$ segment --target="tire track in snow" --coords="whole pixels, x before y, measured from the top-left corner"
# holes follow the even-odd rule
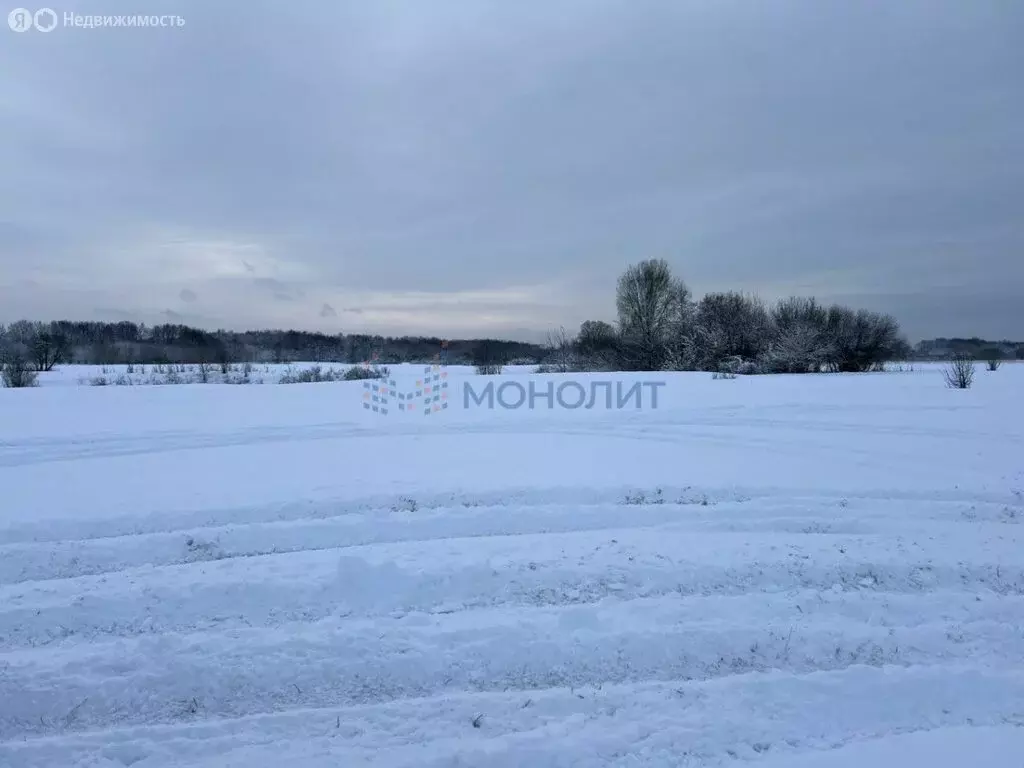
[[[74,728],[174,722],[193,700],[209,717],[233,717],[297,708],[332,707],[431,696],[463,690],[492,691],[619,684],[653,680],[690,680],[772,670],[796,674],[861,665],[892,666],[967,662],[985,653],[989,665],[1010,667],[1024,655],[1024,636],[1011,624],[989,616],[957,623],[954,637],[947,621],[924,621],[913,626],[872,624],[820,609],[798,623],[765,623],[763,615],[746,616],[730,600],[704,600],[703,616],[688,601],[626,602],[588,610],[557,610],[430,618],[378,624],[329,621],[311,625],[188,635],[162,635],[134,641],[95,643],[65,651],[11,653],[0,681],[0,700],[20,701],[17,713],[0,719],[0,739],[20,734],[50,732],[60,717],[75,709]]]
[[[732,764],[736,758],[754,759],[764,754],[792,755],[885,735],[968,724],[978,726],[1022,722],[1018,703],[1024,699],[1024,676],[1020,671],[986,670],[950,665],[901,668],[850,667],[844,670],[801,674],[751,673],[702,681],[616,685],[571,690],[560,688],[507,692],[457,693],[371,705],[316,709],[305,708],[239,718],[208,718],[203,711],[187,712],[174,724],[108,729],[0,742],[0,763],[32,768],[109,762],[114,766],[186,763],[194,768],[221,768],[225,765],[277,764],[285,754],[289,761],[322,760],[327,754],[336,765],[386,764],[392,768],[436,768],[475,764],[506,768],[521,768],[525,755],[531,765],[566,765],[565,744],[571,744],[578,765],[636,766],[634,751],[640,737],[647,761],[673,765],[686,758],[698,764]],[[479,729],[471,725],[481,715]]]
[[[795,680],[830,669],[854,672],[886,665],[898,669],[971,663],[1005,673],[1024,653],[1024,639],[1014,621],[1024,598],[1020,527],[966,518],[962,501],[904,503],[820,498],[801,501],[770,493],[760,500],[712,506],[664,503],[607,504],[589,506],[509,504],[497,508],[436,506],[427,511],[370,506],[341,517],[318,517],[332,508],[313,506],[307,518],[234,526],[220,533],[235,535],[235,556],[167,564],[136,563],[149,544],[171,541],[165,533],[94,539],[78,546],[96,575],[64,573],[61,548],[37,544],[6,545],[3,554],[21,553],[23,568],[58,577],[0,585],[0,701],[19,701],[18,708],[0,706],[1,751],[20,739],[124,726],[149,727],[267,714],[363,707],[390,700],[397,707],[475,692],[498,702],[564,687],[647,686],[651,681],[749,677],[754,672]],[[329,535],[351,535],[353,529],[395,540],[309,548]],[[267,554],[245,551],[276,536],[290,539],[294,551]],[[522,530],[495,532],[492,521],[519,511]],[[821,525],[847,520],[869,530],[827,533]],[[997,505],[977,503],[985,516],[994,516]],[[620,526],[586,530],[586,520]],[[530,740],[533,734],[510,730],[506,737]],[[286,508],[285,515],[301,515],[300,505]]]
[[[399,510],[444,513],[459,509],[490,508],[503,515],[516,514],[516,508],[547,509],[570,505],[577,508],[626,503],[632,507],[660,504],[701,505],[753,502],[766,511],[778,506],[791,507],[811,504],[823,511],[830,507],[844,509],[859,502],[845,517],[878,515],[865,505],[886,506],[912,520],[923,514],[930,516],[939,508],[958,507],[957,511],[974,511],[984,519],[1024,519],[1024,491],[986,494],[940,492],[936,493],[881,489],[873,492],[849,492],[838,495],[833,491],[808,488],[770,488],[677,486],[668,484],[656,487],[623,486],[619,488],[583,489],[575,487],[513,488],[487,493],[431,493],[314,501],[198,511],[178,511],[106,518],[93,513],[85,520],[74,517],[48,519],[40,522],[19,522],[0,528],[0,546],[23,543],[72,542],[160,533],[188,533],[199,530],[266,523],[304,522],[347,517],[374,519],[395,515]],[[899,510],[900,505],[912,505],[914,510]],[[944,519],[960,519],[948,511]]]
[[[906,520],[907,504],[880,504],[851,515],[848,501],[825,508],[820,504],[712,503],[692,497],[687,503],[668,502],[661,492],[649,503],[609,504],[494,507],[476,506],[420,509],[415,500],[405,499],[400,507],[372,509],[361,515],[201,527],[166,533],[143,533],[74,541],[40,542],[0,545],[0,585],[111,573],[133,568],[383,544],[474,537],[506,536],[654,527],[667,524],[696,532],[751,532],[833,535],[846,534],[914,534],[925,519],[933,531],[952,534],[963,522],[1004,524],[1019,522],[1024,516],[1006,506],[976,505],[928,505],[914,513],[913,520]]]
[[[458,611],[481,607],[565,605],[668,595],[729,595],[810,589],[918,594],[941,589],[970,589],[1009,595],[1024,593],[1024,571],[1016,555],[1021,537],[996,537],[980,531],[956,530],[918,542],[902,537],[837,535],[694,532],[683,525],[658,528],[480,537],[359,546],[339,551],[314,551],[130,569],[110,574],[0,586],[0,649],[87,641],[106,635],[120,636],[223,627],[273,627],[293,621],[315,621],[334,616],[384,616],[395,613]]]

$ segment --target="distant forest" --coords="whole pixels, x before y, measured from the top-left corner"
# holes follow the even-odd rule
[[[211,331],[178,324],[147,325],[124,321],[114,323],[81,321],[32,322],[22,320],[5,327],[0,324],[0,347],[20,347],[31,357],[37,370],[47,370],[61,363],[91,364],[156,363],[284,363],[301,362],[362,363],[375,360],[383,364],[406,362],[430,362],[440,353],[442,339],[437,337],[397,337],[362,334],[327,334],[293,330]],[[536,344],[493,339],[449,340],[449,364],[469,364],[481,356],[482,347],[507,362],[518,359],[533,362],[544,356],[545,348]]]
[[[1015,342],[1007,340],[991,341],[975,337],[971,338],[938,338],[919,342],[913,349],[915,360],[945,360],[957,355],[965,355],[976,360],[990,360],[994,359],[1007,360],[1024,360],[1024,342]]]
[[[691,370],[772,373],[852,372],[879,370],[889,361],[946,360],[958,355],[981,360],[1024,360],[1024,342],[937,338],[910,347],[893,316],[836,305],[822,305],[813,298],[793,297],[769,305],[755,296],[733,292],[707,294],[697,301],[664,260],[651,260],[632,265],[620,277],[615,295],[618,322],[585,321],[577,332],[554,328],[543,345],[496,339],[449,339],[448,363],[471,364],[491,372],[509,364],[540,364],[553,371],[588,370]],[[106,365],[136,363],[160,364],[313,363],[429,362],[438,358],[443,340],[437,337],[328,334],[293,330],[211,331],[179,324],[144,325],[131,322],[20,321],[0,327],[0,362],[8,369],[47,371],[62,363]]]

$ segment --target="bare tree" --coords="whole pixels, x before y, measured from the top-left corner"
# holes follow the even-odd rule
[[[617,366],[620,352],[619,338],[613,326],[603,321],[584,321],[581,325],[576,341],[577,353],[579,357],[579,365],[586,370],[612,370]]]
[[[545,346],[549,350],[544,362],[545,367],[554,372],[566,373],[576,369],[577,360],[575,340],[569,334],[563,326],[548,332]]]
[[[997,371],[1001,365],[1003,356],[1001,351],[997,349],[991,350],[987,357],[986,363],[988,371]]]
[[[944,376],[948,387],[959,389],[967,389],[971,387],[975,373],[975,367],[973,359],[969,355],[963,354],[958,354],[953,357],[944,372]]]
[[[616,300],[624,361],[628,366],[637,370],[658,370],[662,368],[680,334],[690,294],[685,284],[674,277],[668,264],[663,260],[647,260],[629,267],[618,280]]]
[[[69,340],[63,333],[46,330],[38,330],[29,343],[30,352],[36,371],[43,372],[51,371],[57,365],[65,362],[70,348]]]

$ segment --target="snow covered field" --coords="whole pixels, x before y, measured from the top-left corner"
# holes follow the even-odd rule
[[[36,390],[0,390],[0,766],[316,768],[330,766],[511,767],[748,765],[777,768],[1024,766],[1024,365],[1010,364],[994,373],[980,370],[972,390],[949,390],[935,365],[901,373],[712,379],[706,374],[577,376],[574,380],[663,381],[657,409],[575,409],[463,407],[461,382],[562,382],[571,376],[474,377],[466,368],[451,372],[451,407],[442,413],[378,415],[362,409],[361,382],[276,386],[62,386],[87,375],[69,368],[46,375]],[[397,377],[416,377],[411,366],[393,369]]]

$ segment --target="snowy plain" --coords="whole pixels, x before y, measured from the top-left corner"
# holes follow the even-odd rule
[[[42,376],[42,387],[0,391],[0,761],[3,768],[327,767],[791,766],[795,768],[1024,766],[1024,364],[1006,364],[997,372],[980,370],[972,390],[947,390],[938,365],[877,374],[712,378],[707,374],[535,374],[519,368],[495,378],[449,368],[450,407],[441,413],[371,413],[362,407],[362,382],[274,385],[76,386],[98,374],[70,366]],[[643,408],[502,408],[466,407],[461,386],[597,381],[663,382],[655,410],[645,390]],[[394,366],[394,379],[412,382],[423,367]]]

